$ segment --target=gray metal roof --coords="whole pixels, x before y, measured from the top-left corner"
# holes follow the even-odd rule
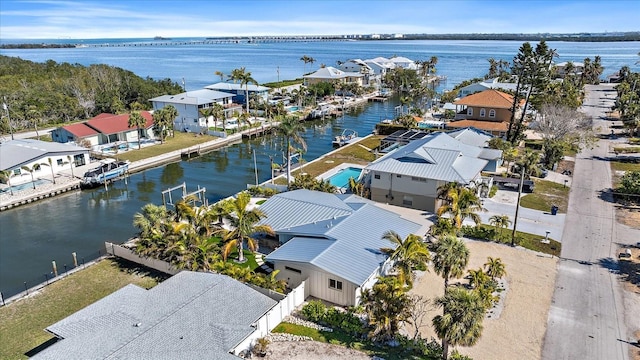
[[[432,179],[450,182],[454,181],[465,184],[474,179],[477,175],[486,165],[489,161],[479,158],[482,148],[467,145],[441,132],[436,132],[422,139],[414,141],[389,153],[367,166],[366,170]]]
[[[174,95],[164,95],[150,99],[149,101],[190,105],[201,105],[208,104],[219,101],[226,98],[232,98],[234,95],[224,92],[206,89],[199,89],[201,90],[190,91]]]
[[[254,331],[251,325],[275,305],[276,301],[227,276],[216,274],[183,271],[149,290],[129,285],[47,328],[51,332],[63,339],[33,357],[40,359],[238,359],[228,352]]]
[[[319,69],[313,73],[302,76],[305,78],[328,79],[342,79],[348,77],[363,77],[364,75],[358,72],[345,72],[336,68],[328,66],[330,67],[324,67]]]
[[[463,128],[453,131],[447,133],[448,135],[465,144],[474,146],[479,147],[486,147],[488,143],[494,136],[487,132],[477,129],[473,127],[466,127],[468,128]]]
[[[243,85],[239,83],[224,82],[220,82],[206,86],[205,85],[205,89],[218,90],[225,91],[236,91],[248,89],[249,92],[265,92],[271,89],[268,87],[252,84]]]
[[[83,153],[88,153],[88,149],[71,144],[66,144],[29,139],[15,139],[0,143],[0,170],[14,169],[29,163],[52,156],[73,155]]]
[[[282,261],[305,262],[360,286],[371,276],[387,258],[378,250],[382,247],[392,247],[391,243],[382,239],[383,233],[392,230],[404,237],[419,230],[421,225],[402,218],[397,214],[378,207],[370,201],[354,195],[345,196],[306,190],[296,190],[276,195],[260,207],[268,215],[262,222],[270,225],[277,224],[276,232],[294,234],[300,229],[304,236],[295,237],[267,256],[266,261]],[[327,208],[335,209],[336,213],[346,211],[344,216],[334,218]],[[296,227],[281,226],[292,218]]]

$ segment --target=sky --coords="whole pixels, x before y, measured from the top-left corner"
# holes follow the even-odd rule
[[[425,1],[421,0],[346,0],[338,1],[299,0],[263,1],[223,0],[112,0],[106,1],[78,0],[1,0],[0,5],[0,39],[55,39],[60,38],[81,39],[104,38],[181,37],[247,36],[268,35],[424,34],[463,33],[559,33],[640,31],[640,1],[632,0],[440,0]]]

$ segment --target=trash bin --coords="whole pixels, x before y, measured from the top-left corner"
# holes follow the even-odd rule
[[[553,215],[557,215],[558,207],[554,205],[551,208],[551,214]]]

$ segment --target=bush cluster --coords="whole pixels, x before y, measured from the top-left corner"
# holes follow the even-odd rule
[[[270,197],[277,194],[277,190],[270,188],[266,187],[255,186],[251,187],[247,190],[252,196],[257,196]]]
[[[348,334],[356,336],[362,336],[367,333],[360,318],[355,314],[353,309],[342,311],[333,307],[328,307],[320,301],[314,300],[306,304],[302,309],[302,314],[307,320],[336,329],[340,330]]]

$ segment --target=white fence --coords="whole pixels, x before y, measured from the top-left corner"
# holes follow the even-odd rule
[[[174,267],[169,263],[164,261],[152,258],[148,258],[142,257],[134,253],[131,249],[115,244],[109,242],[105,242],[105,246],[107,253],[145,266],[171,275],[174,275],[180,271]]]

